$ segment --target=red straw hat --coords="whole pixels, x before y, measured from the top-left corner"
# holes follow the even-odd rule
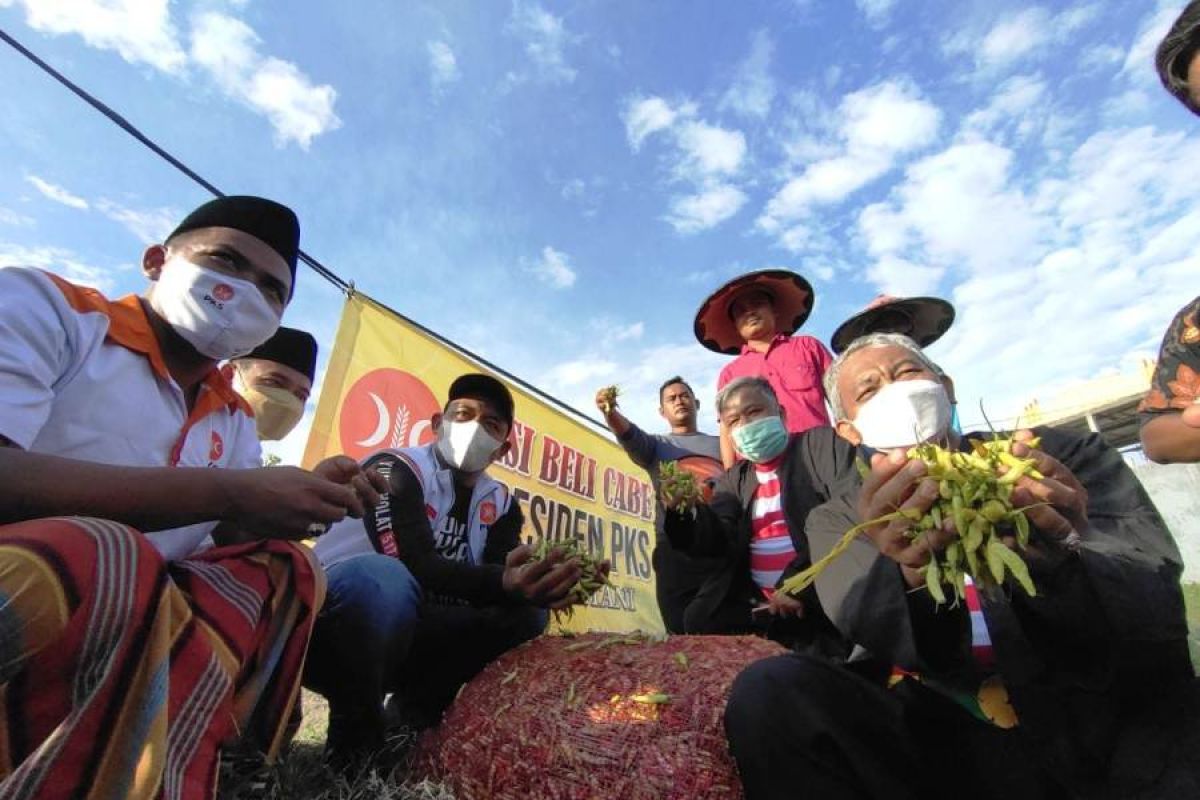
[[[789,336],[801,327],[811,312],[814,300],[814,292],[808,281],[794,272],[777,268],[752,272],[731,280],[712,293],[702,304],[695,317],[694,333],[702,345],[713,351],[733,355],[740,352],[744,342],[730,317],[729,308],[735,297],[748,289],[757,289],[771,296],[778,332]]]

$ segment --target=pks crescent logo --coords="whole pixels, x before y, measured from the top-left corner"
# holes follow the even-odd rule
[[[231,299],[234,295],[234,291],[232,287],[224,283],[219,283],[213,287],[212,293],[214,298],[218,301],[223,303]]]
[[[211,431],[209,462],[218,462],[223,455],[224,449],[223,439],[217,431]]]
[[[442,409],[425,383],[410,373],[395,368],[380,368],[368,372],[357,379],[347,392],[340,414],[339,429],[342,451],[353,458],[361,459],[382,449],[411,447],[430,443],[434,438],[430,418]]]

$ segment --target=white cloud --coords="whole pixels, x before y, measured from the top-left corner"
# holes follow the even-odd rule
[[[653,134],[670,128],[675,121],[677,113],[662,97],[653,96],[649,97],[635,97],[627,101],[626,109],[622,114],[628,140],[632,149],[636,152],[647,137]]]
[[[617,371],[618,366],[615,362],[607,360],[578,359],[557,365],[546,374],[546,386],[551,393],[558,391],[558,387],[574,387],[589,381],[596,381],[612,375]]]
[[[925,251],[942,264],[952,264],[982,272],[1017,262],[1044,238],[1043,223],[1033,210],[1031,201],[1010,183],[1014,153],[1004,147],[985,141],[962,142],[908,167],[905,181],[893,194],[899,203],[889,211],[874,209],[860,217],[860,229],[868,238],[868,250],[877,256],[899,255],[893,243],[915,239],[923,242]],[[884,238],[872,238],[872,233],[882,233]]]
[[[769,34],[763,29],[754,34],[749,54],[736,70],[733,83],[722,97],[718,107],[722,110],[729,110],[740,115],[755,118],[763,118],[768,115],[776,92],[775,83],[770,72],[770,65],[774,47]]]
[[[78,34],[92,47],[115,51],[130,63],[144,63],[168,73],[179,74],[184,71],[186,56],[179,42],[179,36],[170,16],[169,0],[19,0],[19,5],[26,9],[26,24],[38,31],[55,35]]]
[[[717,375],[729,359],[698,346],[694,339],[685,342],[638,346],[628,341],[606,348],[603,355],[591,354],[562,363],[544,371],[538,383],[572,406],[596,416],[594,397],[596,390],[607,384],[616,384],[620,390],[619,404],[625,416],[648,432],[665,431],[666,426],[658,412],[659,403],[658,390],[663,381],[678,373],[693,387],[699,402],[698,413],[700,430],[716,433],[716,423],[713,405]]]
[[[735,186],[725,183],[714,183],[695,194],[677,197],[672,200],[669,213],[666,218],[679,233],[688,234],[699,232],[714,227],[733,216],[740,210],[747,200],[746,194]]]
[[[0,206],[0,224],[8,225],[16,227],[32,227],[36,222],[33,218],[8,208]]]
[[[560,194],[562,198],[568,200],[577,199],[583,196],[586,185],[582,179],[578,178],[574,178],[565,182],[560,189]]]
[[[115,51],[131,63],[144,63],[184,81],[196,66],[210,75],[222,92],[268,118],[280,143],[295,142],[306,148],[315,136],[337,128],[341,124],[333,109],[336,91],[329,85],[315,85],[297,65],[259,52],[261,41],[255,32],[238,18],[214,12],[201,13],[193,19],[190,47],[185,49],[168,0],[16,0],[26,11],[26,22],[35,29],[49,34],[79,34],[91,47]]]
[[[981,76],[989,76],[1024,59],[1038,57],[1049,51],[1051,45],[1065,43],[1078,31],[1101,15],[1101,6],[1097,3],[1085,3],[1069,7],[1057,13],[1040,6],[1031,6],[1001,18],[985,31],[960,30],[950,35],[943,43],[943,48],[948,55],[973,58]]]
[[[882,26],[887,20],[893,7],[895,6],[897,0],[856,0],[856,4],[860,11],[865,17],[868,23],[876,27]]]
[[[282,144],[292,141],[306,150],[314,137],[340,127],[341,123],[333,108],[337,92],[329,85],[315,85],[295,64],[259,53],[260,37],[241,20],[223,14],[208,12],[196,17],[193,25],[190,52],[193,62],[208,72],[223,91],[268,118],[274,128],[277,141]]]
[[[1001,134],[1001,129],[1009,131],[1018,138],[1025,139],[1048,122],[1051,111],[1050,91],[1046,83],[1039,75],[1019,75],[1010,78],[998,86],[992,95],[987,106],[968,115],[962,123],[963,131],[978,134],[997,142]]]
[[[1156,49],[1181,11],[1179,3],[1160,0],[1156,9],[1145,17],[1139,26],[1137,35],[1126,54],[1121,73],[1139,78],[1144,82],[1157,83],[1154,62]]]
[[[509,29],[524,42],[526,52],[541,78],[552,83],[570,83],[576,78],[577,71],[567,63],[564,51],[573,38],[566,29],[561,18],[551,14],[538,4],[516,0],[509,22]]]
[[[941,268],[918,265],[895,256],[888,255],[880,259],[868,269],[867,276],[879,289],[880,293],[898,297],[926,296],[937,293],[938,284],[945,271]]]
[[[89,209],[89,204],[85,199],[74,194],[62,187],[34,175],[26,175],[27,182],[34,186],[42,195],[58,203],[81,210]]]
[[[566,289],[574,285],[577,275],[570,265],[570,260],[566,253],[556,250],[548,245],[543,248],[540,259],[535,262],[525,264],[525,270],[535,276],[555,289]]]
[[[1080,58],[1080,65],[1086,70],[1098,70],[1115,66],[1123,63],[1126,57],[1126,49],[1110,44],[1099,44],[1084,48]]]
[[[142,209],[132,209],[107,199],[101,199],[96,205],[97,209],[110,218],[122,225],[142,244],[162,243],[182,218],[179,212],[170,208]]]
[[[446,42],[438,40],[427,43],[431,74],[431,81],[434,88],[439,89],[450,83],[457,81],[460,77],[457,61],[454,51]]]
[[[644,323],[640,321],[627,324],[623,324],[608,318],[601,318],[592,321],[590,327],[595,331],[597,336],[607,343],[613,343],[640,340],[644,333]]]
[[[894,80],[880,83],[845,96],[840,104],[835,123],[838,142],[836,154],[808,164],[800,174],[788,180],[769,201],[758,223],[759,228],[769,233],[793,232],[780,243],[794,251],[797,240],[793,223],[804,220],[815,206],[837,203],[890,170],[899,156],[925,147],[936,138],[941,118],[939,108],[926,101],[908,81]]]
[[[1008,425],[1026,400],[1067,379],[1089,376],[1125,363],[1139,350],[1154,347],[1172,313],[1194,296],[1194,276],[1200,272],[1200,145],[1184,132],[1165,134],[1148,127],[1100,130],[1058,160],[1044,156],[1018,166],[1015,152],[991,141],[960,141],[910,166],[886,202],[869,206],[859,215],[858,230],[873,261],[866,274],[875,289],[897,293],[934,293],[949,297],[957,307],[958,322],[931,353],[958,382],[964,423],[981,422],[977,406],[980,395],[994,421]]]
[[[13,266],[32,267],[52,272],[76,283],[97,288],[104,292],[109,292],[114,288],[117,270],[96,266],[85,261],[72,251],[65,248],[49,246],[36,246],[32,247],[3,242],[0,242],[0,267]]]
[[[989,65],[1000,65],[1013,61],[1045,44],[1051,37],[1051,18],[1049,12],[1042,8],[1035,7],[1026,9],[1011,17],[1001,20],[985,36],[976,54],[979,62]]]
[[[702,121],[687,121],[680,126],[677,133],[677,140],[682,157],[679,167],[681,177],[705,178],[711,176],[736,174],[740,168],[747,151],[745,136],[739,131],[722,128]]]
[[[672,145],[667,158],[670,168],[669,183],[690,185],[690,192],[673,196],[665,218],[679,233],[690,234],[712,228],[736,214],[747,201],[747,195],[730,180],[742,171],[748,149],[745,135],[741,131],[722,127],[697,118],[698,108],[693,102],[684,101],[674,108],[660,97],[636,97],[627,101],[622,116],[631,148],[636,152],[648,137],[661,132]]]

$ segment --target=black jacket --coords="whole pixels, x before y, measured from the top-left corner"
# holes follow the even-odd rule
[[[1162,722],[1190,689],[1192,671],[1187,649],[1187,628],[1180,582],[1182,560],[1169,531],[1142,486],[1120,455],[1094,434],[1083,436],[1051,428],[1040,428],[1041,449],[1070,468],[1088,492],[1088,523],[1079,551],[1049,570],[1029,561],[1038,596],[1030,598],[1020,589],[1008,586],[979,593],[998,668],[1018,717],[1020,735],[1032,738],[1046,768],[1087,797],[1097,790],[1090,782],[1111,780],[1109,763],[1121,764],[1134,784],[1150,779],[1162,765],[1170,730]],[[870,542],[860,537],[815,582],[822,608],[849,642],[862,646],[878,659],[970,691],[979,681],[972,656],[969,619],[965,607],[936,609],[926,591],[909,592],[896,562],[880,554]],[[854,507],[857,488],[813,510],[805,524],[813,556],[822,557],[858,519]]]
[[[753,464],[742,460],[717,480],[710,504],[698,506],[695,517],[671,512],[664,515],[664,530],[674,547],[693,556],[724,557],[729,567],[722,572],[723,590],[706,596],[710,619],[740,621],[743,630],[753,628],[748,611],[763,600],[751,578],[749,558],[751,535],[751,507],[758,484]],[[809,545],[803,534],[803,522],[813,508],[849,489],[858,478],[854,467],[855,449],[826,426],[791,435],[778,471],[784,512],[797,556],[782,577],[789,576],[809,565]],[[830,633],[836,633],[813,601],[814,614],[806,610],[804,618],[781,626],[765,618],[759,623],[776,629],[767,632],[794,647],[826,651]]]
[[[404,460],[387,451],[372,456],[364,464],[364,468],[377,467],[389,478],[389,492],[381,498],[380,506],[367,508],[362,521],[368,536],[378,552],[384,552],[380,544],[381,534],[388,533],[394,536],[398,557],[408,568],[426,593],[457,598],[478,606],[516,603],[520,599],[504,590],[502,580],[507,554],[518,546],[524,518],[518,503],[514,502],[489,528],[481,564],[473,564],[446,558],[436,552],[433,534],[425,508],[420,482]]]

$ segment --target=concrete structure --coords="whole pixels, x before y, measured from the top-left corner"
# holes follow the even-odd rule
[[[1109,445],[1122,450],[1133,447],[1141,448],[1138,442],[1139,419],[1136,407],[1148,390],[1155,365],[1153,361],[1144,360],[1136,371],[1097,379],[1074,385],[1043,403],[1035,399],[1026,404],[1021,419],[1021,426],[1051,425],[1081,432],[1093,431],[1100,433]]]
[[[1152,498],[1175,538],[1184,557],[1185,569],[1184,581],[1188,583],[1200,582],[1200,465],[1160,465],[1148,461],[1142,453],[1138,436],[1139,421],[1137,406],[1149,388],[1155,365],[1154,361],[1144,360],[1136,371],[1101,378],[1075,385],[1053,397],[1044,404],[1035,399],[1026,405],[1021,417],[1020,426],[1053,425],[1083,433],[1090,430],[1100,433],[1110,445],[1119,449]]]

